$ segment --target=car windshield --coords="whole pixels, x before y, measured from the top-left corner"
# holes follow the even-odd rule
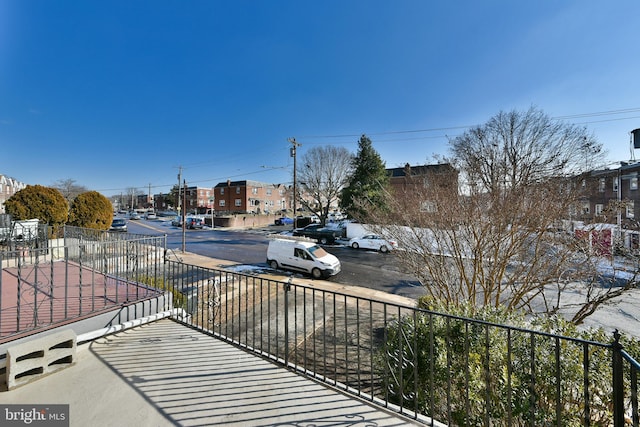
[[[126,222],[124,220],[120,219],[115,219],[114,221],[113,219],[112,225],[122,225]]]
[[[309,247],[308,250],[314,258],[321,258],[327,255],[327,253],[324,249],[319,246],[315,245],[316,246]]]

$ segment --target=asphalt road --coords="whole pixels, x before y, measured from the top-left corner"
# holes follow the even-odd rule
[[[402,255],[401,251],[389,254],[363,250],[355,250],[344,245],[325,246],[326,250],[335,255],[341,260],[342,272],[329,280],[346,285],[359,286],[411,298],[417,298],[424,294],[423,288],[412,276],[401,271],[397,257]],[[233,231],[229,230],[189,230],[185,233],[186,241],[186,250],[193,253],[253,266],[269,271],[265,258],[269,233],[282,231],[285,227],[269,227],[264,230]],[[638,325],[640,321],[640,289],[634,289],[603,307],[586,320],[582,327],[601,327],[608,331],[619,330],[623,333],[640,338]],[[141,220],[128,222],[130,232],[144,234],[167,234],[168,247],[180,251],[182,247],[182,231],[166,222]],[[580,288],[566,294],[566,298],[580,298]],[[570,308],[573,301],[564,301]]]
[[[401,256],[401,252],[385,254],[375,251],[353,249],[339,243],[334,245],[324,246],[325,250],[333,254],[341,261],[342,272],[328,280],[345,285],[359,286],[412,298],[418,298],[424,294],[423,288],[413,276],[402,271],[397,257]],[[269,234],[276,233],[291,227],[277,227],[273,226],[260,230],[216,230],[209,229],[185,231],[184,247],[187,252],[267,269],[266,256]],[[180,252],[183,246],[182,228],[171,226],[169,222],[157,220],[128,220],[129,233],[160,235],[167,234],[167,247]]]

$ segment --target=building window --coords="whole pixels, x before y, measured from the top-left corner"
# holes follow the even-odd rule
[[[253,195],[257,195],[258,193],[258,188],[254,187],[253,189],[252,187],[252,193]]]
[[[220,194],[223,195],[224,195],[224,188],[220,188]]]
[[[601,216],[603,211],[604,205],[602,204],[596,204],[595,207],[595,215],[597,216]]]
[[[582,214],[584,214],[585,215],[590,213],[590,207],[589,202],[584,202],[582,206]]]
[[[269,197],[272,193],[272,189],[270,188],[269,188],[267,190],[266,188],[266,193]]]
[[[238,207],[242,206],[242,199],[235,199],[235,206]]]
[[[633,190],[637,190],[638,188],[638,178],[636,177],[632,177],[630,181],[630,189]]]
[[[613,191],[616,192],[618,191],[618,177],[615,177],[613,180]]]
[[[598,191],[600,192],[604,192],[605,190],[605,178],[600,178],[599,180]]]
[[[629,218],[634,218],[634,201],[628,201],[626,207],[626,217]]]
[[[220,201],[219,199],[219,205],[220,207],[224,207],[225,205],[225,200],[221,199]]]
[[[241,190],[240,187],[236,187],[236,194],[240,194]]]

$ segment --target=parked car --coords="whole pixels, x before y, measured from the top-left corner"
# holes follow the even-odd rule
[[[187,217],[186,220],[185,227],[188,229],[202,229],[204,225],[204,222],[202,218],[196,217]]]
[[[149,220],[156,219],[157,219],[157,215],[153,212],[147,212],[145,215],[145,219]]]
[[[128,218],[132,220],[139,220],[141,219],[140,215],[136,212],[134,211],[132,211],[128,213]]]
[[[204,220],[199,217],[186,217],[185,229],[202,229],[204,225]],[[171,226],[182,227],[182,216],[177,216],[171,222]]]
[[[362,236],[350,239],[349,244],[352,248],[356,249],[361,248],[367,249],[378,250],[384,253],[388,252],[398,247],[397,242],[392,240],[386,240],[379,236],[375,234],[366,234]]]
[[[108,231],[127,232],[127,224],[125,219],[119,218],[114,218],[111,225]]]
[[[329,222],[338,222],[344,219],[344,215],[342,213],[338,212],[328,213],[327,220]]]
[[[325,227],[320,224],[311,224],[302,228],[298,228],[293,231],[293,236],[302,236],[310,238],[317,240],[320,244],[330,244],[334,243],[337,238],[341,236],[341,231],[334,228],[329,228]]]
[[[290,225],[294,223],[293,219],[285,216],[280,218],[275,219],[274,224],[277,225]]]

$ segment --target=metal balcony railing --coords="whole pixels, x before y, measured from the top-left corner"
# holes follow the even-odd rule
[[[166,236],[144,236],[125,233],[112,233],[65,226],[64,238],[43,240],[36,246],[26,246],[0,251],[0,343],[10,341],[18,336],[49,328],[125,305],[163,294],[162,284]]]
[[[178,320],[300,373],[427,424],[441,422],[450,425],[559,425],[638,425],[638,374],[640,366],[622,347],[617,332],[612,343],[593,342],[449,315],[321,289],[317,287],[271,280],[251,275],[200,267],[167,260],[165,274],[174,293],[174,305],[179,308]]]

